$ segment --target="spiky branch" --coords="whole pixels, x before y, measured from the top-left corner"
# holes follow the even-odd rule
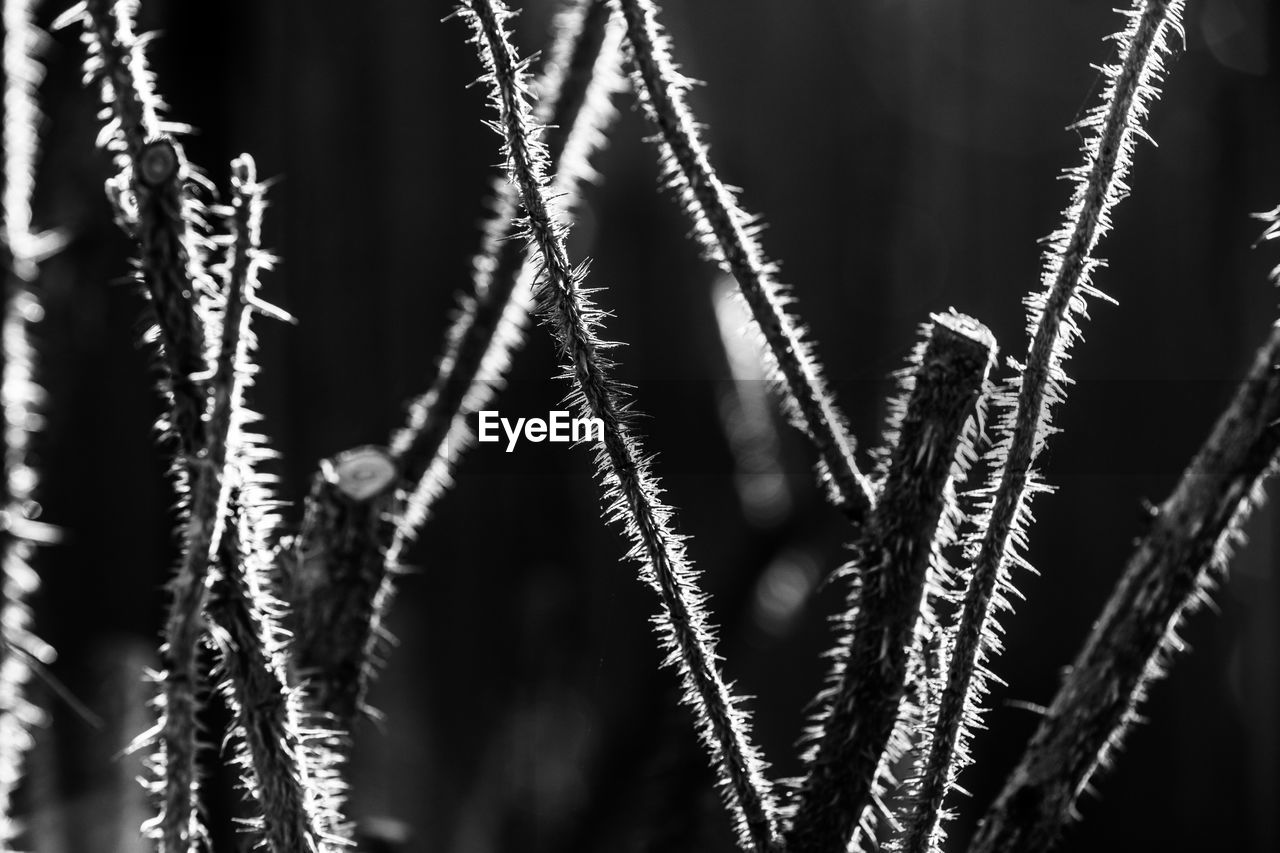
[[[987,328],[960,314],[938,314],[924,331],[927,343],[916,350],[898,421],[891,430],[897,436],[878,502],[855,549],[849,598],[828,684],[819,699],[820,708],[795,811],[785,836],[786,849],[798,853],[842,853],[850,844],[880,788],[879,779],[890,758],[901,754],[906,736],[901,726],[918,710],[902,707],[912,650],[918,642],[920,616],[927,596],[935,595],[940,582],[935,569],[937,539],[953,540],[955,518],[945,512],[952,477],[963,475],[973,458],[974,412],[995,355],[995,342]]]
[[[1099,769],[1103,768],[1133,722],[1153,680],[1165,674],[1174,654],[1185,646],[1176,634],[1185,616],[1207,598],[1242,536],[1241,528],[1263,498],[1263,482],[1274,472],[1280,445],[1280,324],[1256,354],[1250,372],[1172,492],[1159,509],[1087,639],[1014,771],[988,812],[970,848],[971,853],[1010,853],[1051,848],[1073,816],[1075,801]]]
[[[155,740],[150,763],[159,814],[146,828],[166,853],[189,851],[202,836],[197,807],[197,714],[204,677],[198,657],[212,539],[223,510],[219,502],[221,472],[225,462],[225,424],[205,424],[206,384],[212,368],[209,343],[216,341],[217,320],[209,309],[211,287],[203,266],[208,243],[201,234],[204,210],[189,189],[194,176],[171,132],[182,128],[159,121],[159,102],[133,22],[137,4],[131,0],[89,0],[60,17],[59,26],[82,21],[87,49],[86,82],[98,86],[104,105],[104,126],[98,141],[113,153],[118,173],[108,184],[120,224],[139,242],[139,273],[155,313],[165,379],[161,388],[169,403],[167,430],[176,444],[174,471],[183,519],[183,557],[169,585],[171,603],[165,625],[158,725],[142,737]]]
[[[665,182],[677,192],[707,256],[735,279],[770,352],[770,370],[782,392],[790,420],[812,440],[819,453],[821,477],[833,502],[856,523],[861,523],[876,501],[870,481],[858,470],[847,426],[822,378],[821,368],[800,324],[786,307],[791,300],[774,276],[776,268],[766,257],[755,237],[759,222],[740,208],[732,191],[718,178],[684,97],[690,83],[673,65],[669,40],[657,21],[656,7],[648,0],[611,0],[623,13],[626,23],[626,43],[632,68],[633,88],[649,119],[659,129]]]
[[[270,455],[259,438],[244,430],[250,415],[243,399],[254,378],[256,337],[250,324],[255,311],[268,309],[257,296],[259,271],[274,261],[260,246],[264,185],[258,180],[253,159],[244,154],[232,163],[232,200],[227,215],[227,259],[222,269],[224,306],[219,350],[211,382],[211,403],[205,438],[205,462],[222,464],[216,475],[206,480],[202,469],[196,483],[216,493],[216,513],[205,553],[216,557],[217,572],[208,608],[223,681],[221,688],[233,712],[235,730],[245,750],[238,758],[245,770],[244,787],[257,802],[260,814],[254,823],[272,853],[329,849],[329,834],[341,824],[336,812],[340,800],[318,732],[305,741],[301,697],[286,688],[287,645],[282,625],[283,607],[271,594],[271,557],[266,541],[274,524],[269,479],[257,471],[256,463]]]
[[[601,419],[605,433],[596,450],[613,517],[624,522],[633,544],[632,555],[643,563],[642,577],[658,593],[663,607],[658,622],[671,662],[679,666],[685,680],[685,701],[696,710],[701,736],[720,775],[722,791],[738,829],[739,842],[746,850],[769,851],[778,841],[771,799],[761,761],[748,740],[746,719],[725,686],[716,663],[714,643],[681,541],[669,528],[670,510],[658,501],[658,485],[650,473],[640,447],[624,421],[620,388],[609,376],[596,330],[602,318],[581,290],[586,269],[570,265],[563,239],[567,226],[549,208],[546,197],[546,149],[539,140],[527,106],[526,63],[517,60],[504,28],[511,14],[499,0],[474,0],[458,8],[471,27],[490,88],[490,100],[500,116],[494,127],[500,131],[511,181],[518,186],[527,218],[528,239],[541,271],[534,294],[541,319],[555,335],[565,365],[565,373],[576,385],[576,402],[584,415]]]
[[[325,758],[326,731],[307,731],[300,695],[286,686],[287,641],[281,626],[282,607],[269,593],[269,563],[266,552],[246,540],[253,536],[247,517],[238,513],[219,542],[221,573],[213,587],[209,608],[215,622],[210,630],[219,653],[218,671],[225,677],[220,687],[232,711],[236,733],[244,748],[236,759],[244,771],[243,785],[260,807],[260,813],[251,823],[273,853],[338,850],[340,826],[337,810],[341,783],[331,775],[335,767]]]
[[[1120,47],[1119,61],[1103,68],[1107,84],[1101,103],[1082,124],[1094,132],[1085,145],[1085,165],[1069,171],[1076,188],[1062,227],[1053,235],[1045,261],[1044,289],[1027,297],[1029,331],[1033,334],[1024,368],[995,402],[1004,409],[997,426],[1002,436],[987,458],[996,474],[983,515],[978,521],[970,577],[924,771],[925,786],[919,793],[924,813],[916,818],[908,849],[914,852],[929,849],[945,794],[952,787],[959,768],[969,763],[968,740],[979,719],[979,701],[985,690],[985,662],[999,647],[993,612],[1007,608],[1010,565],[1027,565],[1021,551],[1030,521],[1028,502],[1034,493],[1045,490],[1032,467],[1050,434],[1049,411],[1065,398],[1066,377],[1061,365],[1078,333],[1078,318],[1084,316],[1086,296],[1103,296],[1091,285],[1091,274],[1100,262],[1094,256],[1096,245],[1110,227],[1110,212],[1126,191],[1125,180],[1150,102],[1156,97],[1169,33],[1179,28],[1183,0],[1138,0],[1126,14],[1130,24],[1116,39]]]

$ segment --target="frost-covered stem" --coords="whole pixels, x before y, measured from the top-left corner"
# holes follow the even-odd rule
[[[748,742],[746,719],[730,695],[717,667],[713,640],[681,541],[669,528],[670,510],[657,501],[658,486],[643,459],[641,449],[623,421],[619,388],[607,375],[601,344],[594,331],[601,318],[580,290],[585,270],[570,265],[563,241],[566,226],[549,208],[545,193],[546,152],[536,136],[525,98],[525,63],[518,61],[505,33],[505,21],[511,14],[499,0],[474,0],[459,7],[470,26],[491,87],[491,101],[501,116],[494,128],[501,130],[511,181],[518,186],[526,213],[530,246],[542,265],[536,295],[541,318],[555,334],[568,374],[575,381],[582,413],[602,420],[605,434],[598,447],[598,458],[612,501],[612,515],[625,521],[633,546],[632,554],[644,563],[643,576],[661,597],[663,611],[658,622],[671,655],[685,677],[685,700],[696,710],[701,735],[720,776],[726,802],[737,823],[739,842],[746,850],[771,851],[778,841],[772,803],[760,760]]]
[[[1176,632],[1187,612],[1205,600],[1241,537],[1241,528],[1263,497],[1262,483],[1274,470],[1280,446],[1280,327],[1276,325],[1256,355],[1251,370],[1171,494],[1160,507],[1111,596],[1019,762],[985,818],[971,846],[970,853],[1002,853],[1050,849],[1073,816],[1075,801],[1098,769],[1105,767],[1154,679],[1162,675],[1183,644]]]
[[[1014,403],[1007,396],[998,402],[1010,410],[999,423],[1004,436],[989,457],[999,472],[986,515],[979,524],[980,533],[928,757],[920,796],[930,809],[915,843],[917,850],[927,849],[943,799],[968,755],[967,736],[979,716],[978,699],[985,688],[985,661],[996,646],[993,606],[1004,607],[1010,563],[1026,564],[1019,552],[1029,525],[1028,501],[1032,493],[1043,489],[1031,469],[1049,434],[1049,409],[1066,397],[1062,361],[1078,332],[1076,316],[1083,316],[1086,295],[1101,296],[1090,284],[1091,271],[1099,264],[1093,250],[1110,225],[1110,211],[1123,194],[1136,138],[1144,135],[1141,125],[1161,72],[1168,33],[1179,28],[1183,0],[1138,0],[1127,13],[1129,25],[1118,37],[1120,62],[1103,70],[1109,82],[1101,104],[1083,124],[1096,132],[1085,146],[1086,164],[1070,173],[1077,185],[1062,228],[1055,235],[1045,263],[1044,290],[1026,299],[1033,336]]]
[[[31,204],[39,147],[40,114],[35,94],[44,70],[35,58],[43,37],[33,22],[33,0],[3,0],[3,80],[4,103],[3,154],[3,243],[0,247],[0,279],[3,285],[3,319],[0,323],[0,851],[9,851],[22,829],[12,812],[12,795],[23,777],[26,753],[34,743],[33,729],[42,720],[42,713],[27,697],[25,687],[32,674],[31,661],[49,663],[54,652],[32,632],[33,616],[27,599],[37,590],[40,580],[30,562],[41,526],[26,516],[24,504],[33,497],[37,477],[27,458],[28,445],[39,422],[37,407],[43,392],[33,380],[34,356],[27,325],[40,319],[41,309],[33,289],[40,242],[31,230]]]
[[[949,479],[972,453],[959,451],[966,424],[973,416],[995,354],[995,342],[987,328],[960,314],[935,314],[926,345],[914,371],[914,381],[878,501],[854,550],[858,582],[852,589],[827,688],[820,697],[817,741],[809,755],[793,818],[785,835],[786,849],[795,853],[844,853],[876,795],[885,755],[896,754],[892,741],[900,720],[908,667],[933,559],[934,541],[943,516]]]
[[[285,579],[285,597],[291,605],[293,682],[305,685],[309,703],[340,732],[349,734],[358,715],[368,681],[366,650],[372,645],[372,605],[385,573],[385,545],[390,537],[396,470],[392,457],[381,447],[356,448],[322,463],[307,500],[305,517]]]
[[[221,572],[214,584],[208,607],[214,624],[212,634],[220,652],[219,669],[227,681],[222,687],[234,716],[237,733],[243,740],[246,752],[240,758],[246,772],[245,785],[261,806],[260,831],[271,853],[336,850],[327,838],[316,806],[324,801],[304,757],[300,730],[301,709],[284,682],[282,641],[278,627],[278,602],[272,601],[251,562],[261,556],[243,552],[236,522],[230,522],[219,544]]]
[[[626,36],[637,97],[661,135],[664,165],[670,185],[676,188],[707,253],[734,277],[766,342],[781,381],[791,420],[812,439],[820,456],[822,473],[832,499],[856,524],[862,521],[876,502],[870,481],[858,470],[846,424],[822,378],[820,367],[798,323],[787,309],[788,298],[774,278],[775,266],[768,262],[755,236],[755,220],[740,208],[732,192],[719,180],[683,95],[690,83],[679,75],[671,61],[669,40],[658,24],[656,10],[651,0],[611,0],[621,9],[626,21]]]

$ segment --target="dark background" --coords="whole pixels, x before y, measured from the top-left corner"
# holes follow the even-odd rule
[[[1097,101],[1106,35],[1121,26],[1109,0],[670,1],[664,16],[687,74],[707,82],[692,95],[720,170],[769,224],[763,243],[783,267],[861,446],[875,447],[889,383],[929,312],[953,306],[983,319],[1013,357],[1025,352],[1023,294],[1038,286],[1041,237],[1056,227],[1069,190],[1058,172],[1079,161],[1077,132],[1063,129]],[[403,851],[718,849],[726,829],[646,622],[656,603],[621,557],[627,544],[601,521],[589,452],[527,443],[510,455],[486,445],[464,458],[456,486],[414,549],[391,624],[400,641],[372,698],[386,720],[359,730],[351,814],[391,835],[408,833]],[[464,288],[497,152],[473,48],[444,1],[146,3],[141,28],[163,31],[150,53],[173,118],[197,126],[187,153],[223,187],[229,158],[246,149],[276,184],[264,233],[284,260],[263,294],[301,319],[296,327],[262,321],[261,376],[253,399],[279,452],[282,494],[298,502],[319,459],[357,444],[386,442],[410,397],[427,386],[456,292]],[[996,669],[1010,686],[996,688],[954,834],[965,836],[1037,722],[1025,703],[1047,703],[1140,532],[1140,499],[1161,500],[1207,431],[1276,313],[1267,273],[1280,257],[1248,215],[1280,204],[1280,19],[1264,0],[1193,0],[1186,16],[1186,43],[1148,127],[1160,146],[1143,145],[1097,281],[1120,305],[1097,303],[1068,368],[1077,381],[1042,469],[1060,493],[1039,499],[1030,558],[1043,574],[1018,578],[1024,594]],[[45,321],[38,329],[48,425],[38,444],[44,518],[66,530],[65,544],[41,552],[37,628],[61,653],[54,672],[107,723],[98,731],[44,693],[52,719],[30,761],[31,845],[42,852],[137,850],[144,806],[121,748],[149,724],[141,669],[154,665],[164,581],[175,556],[165,464],[151,445],[157,405],[135,291],[122,285],[131,247],[111,223],[102,189],[109,158],[94,149],[96,101],[79,86],[80,43],[66,31],[50,41],[38,226],[65,229],[71,248],[44,266]],[[754,578],[797,579],[828,571],[843,559],[843,524],[812,489],[809,450],[792,431],[782,433],[795,511],[779,528],[753,527],[742,515],[716,407],[728,377],[709,299],[716,274],[684,237],[689,227],[658,183],[648,131],[627,93],[572,249],[591,257],[625,380],[636,385],[643,430],[722,627],[728,674],[755,700],[756,734],[780,776],[797,772],[794,743],[821,676],[838,589],[827,589],[791,618],[763,618],[789,588]],[[1214,614],[1198,614],[1184,631],[1193,648],[1143,708],[1152,720],[1136,731],[1066,846],[1079,851],[1277,849],[1280,589],[1273,574],[1275,512],[1259,512]],[[516,417],[561,407],[548,335],[534,329],[498,408]],[[531,0],[516,25],[523,54],[544,46],[551,3]],[[234,802],[221,779],[210,785],[216,811]]]

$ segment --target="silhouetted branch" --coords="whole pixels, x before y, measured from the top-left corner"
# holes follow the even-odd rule
[[[938,540],[953,540],[955,515],[946,511],[952,477],[962,478],[975,455],[972,445],[977,402],[983,393],[996,350],[995,341],[986,327],[960,314],[938,314],[924,331],[927,344],[916,350],[900,422],[894,425],[897,436],[879,498],[846,572],[852,581],[832,666],[811,733],[814,743],[806,757],[807,768],[785,836],[786,850],[804,853],[846,850],[881,788],[878,779],[888,759],[900,755],[905,744],[901,723],[919,711],[900,708],[907,689],[908,662],[917,643],[921,609],[940,581],[932,570]]]
[[[1242,535],[1241,528],[1263,497],[1262,484],[1274,470],[1280,445],[1280,325],[1276,325],[1256,355],[1251,370],[1142,539],[1034,736],[986,817],[970,849],[972,853],[1011,853],[1029,850],[1048,850],[1074,815],[1074,803],[1099,768],[1104,767],[1132,723],[1152,681],[1165,673],[1174,653],[1184,648],[1176,633],[1185,615],[1205,600]]]
[[[994,613],[1007,607],[1011,565],[1027,565],[1021,551],[1030,525],[1029,502],[1034,493],[1046,490],[1032,467],[1051,433],[1050,410],[1065,399],[1067,378],[1061,365],[1078,334],[1077,317],[1084,316],[1086,295],[1106,298],[1091,285],[1091,274],[1100,262],[1094,255],[1097,243],[1110,227],[1110,211],[1123,195],[1136,141],[1145,135],[1141,124],[1155,96],[1170,32],[1179,31],[1183,0],[1138,0],[1126,13],[1130,25],[1118,36],[1119,61],[1102,69],[1107,83],[1100,103],[1081,124],[1094,132],[1084,143],[1085,165],[1068,172],[1076,187],[1061,228],[1053,234],[1046,257],[1042,291],[1026,299],[1031,340],[1025,366],[994,401],[1004,410],[996,424],[1001,437],[986,458],[994,474],[970,550],[973,567],[950,654],[950,667],[930,742],[919,797],[924,813],[915,818],[907,850],[912,853],[935,849],[940,838],[938,813],[960,769],[969,763],[968,744],[971,731],[980,724],[980,700],[985,692],[987,662],[998,647]]]
[[[200,458],[190,513],[186,510],[191,467],[204,443],[203,422],[210,357],[206,344],[202,299],[210,290],[203,268],[204,242],[197,230],[204,213],[187,186],[193,175],[178,145],[164,133],[176,128],[159,122],[157,98],[133,24],[136,2],[89,0],[60,17],[59,26],[82,20],[89,53],[85,78],[99,87],[103,100],[105,124],[98,140],[113,154],[119,173],[108,183],[121,225],[139,242],[140,275],[154,308],[166,377],[161,387],[170,404],[168,429],[176,439],[177,453],[173,468],[183,519],[184,538],[182,563],[169,584],[171,599],[162,652],[165,665],[157,707],[161,718],[156,730],[143,736],[156,739],[150,767],[159,804],[159,816],[147,827],[167,853],[181,853],[196,845],[203,832],[199,824],[196,787],[197,715],[204,676],[199,667],[198,643],[201,635],[211,532],[217,507],[209,507],[209,489],[199,482],[221,474],[222,461]]]
[[[723,184],[710,163],[708,150],[683,97],[690,84],[673,66],[669,40],[658,24],[654,5],[648,0],[612,0],[623,12],[635,91],[648,116],[661,133],[664,178],[677,192],[707,255],[734,278],[768,347],[770,373],[775,372],[791,419],[814,443],[820,457],[822,478],[832,499],[855,523],[861,523],[874,505],[875,497],[870,481],[858,470],[847,426],[823,380],[822,371],[800,324],[786,308],[791,298],[774,278],[775,266],[767,260],[755,236],[760,224],[739,207],[732,191]]]

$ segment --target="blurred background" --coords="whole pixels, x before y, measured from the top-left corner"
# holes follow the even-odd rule
[[[1041,238],[1056,227],[1070,188],[1057,175],[1080,160],[1074,123],[1095,103],[1119,18],[1106,0],[882,0],[788,3],[777,0],[669,0],[664,15],[685,73],[707,82],[691,96],[722,174],[768,222],[764,247],[779,260],[863,451],[877,446],[886,393],[929,312],[953,306],[988,323],[1008,356],[1026,351],[1022,297],[1039,283]],[[400,642],[371,698],[384,717],[358,731],[351,814],[399,851],[727,850],[727,824],[647,623],[657,603],[627,562],[620,532],[602,523],[589,451],[523,443],[512,453],[484,444],[463,458],[456,486],[413,549],[390,626]],[[141,29],[161,31],[149,53],[174,119],[196,126],[187,153],[224,189],[229,159],[249,150],[273,186],[264,241],[284,258],[263,295],[299,318],[297,327],[264,321],[256,404],[277,450],[283,497],[300,502],[319,459],[362,443],[384,443],[430,378],[456,294],[465,287],[498,153],[474,49],[442,0],[143,2]],[[1142,531],[1141,500],[1161,501],[1208,430],[1277,312],[1268,272],[1280,259],[1249,214],[1280,204],[1280,17],[1265,0],[1191,0],[1182,50],[1148,128],[1160,147],[1143,144],[1096,282],[1120,304],[1097,303],[1069,366],[1076,383],[1042,468],[1059,493],[1038,499],[1030,557],[1042,574],[1018,578],[1026,599],[1008,619],[1001,678],[952,832],[961,842],[1015,760]],[[125,745],[150,724],[143,670],[155,665],[165,580],[175,559],[170,494],[153,440],[158,407],[136,290],[125,284],[131,247],[110,219],[92,94],[81,89],[77,34],[61,31],[49,43],[37,227],[65,229],[71,246],[43,267],[44,322],[37,329],[47,424],[37,446],[44,520],[64,528],[64,544],[41,551],[37,629],[61,654],[52,671],[106,723],[100,730],[37,685],[51,718],[32,757],[24,797],[36,851],[138,851],[145,807]],[[624,380],[634,385],[645,440],[711,596],[729,676],[753,699],[757,736],[779,777],[798,773],[795,743],[821,679],[839,587],[812,588],[845,558],[845,526],[814,489],[809,447],[783,426],[766,472],[746,492],[722,418],[727,400],[751,411],[758,385],[734,386],[715,311],[717,275],[685,237],[690,227],[659,182],[648,129],[627,93],[570,249],[590,258]],[[1274,851],[1280,843],[1280,589],[1275,572],[1277,514],[1258,512],[1214,613],[1197,614],[1184,633],[1194,649],[1156,689],[1115,770],[1101,779],[1065,849]],[[507,416],[540,416],[562,405],[550,337],[533,329],[498,407]],[[525,55],[544,47],[553,3],[529,0],[515,26]],[[214,813],[235,810],[230,779],[210,780]],[[246,845],[221,831],[221,850]]]

